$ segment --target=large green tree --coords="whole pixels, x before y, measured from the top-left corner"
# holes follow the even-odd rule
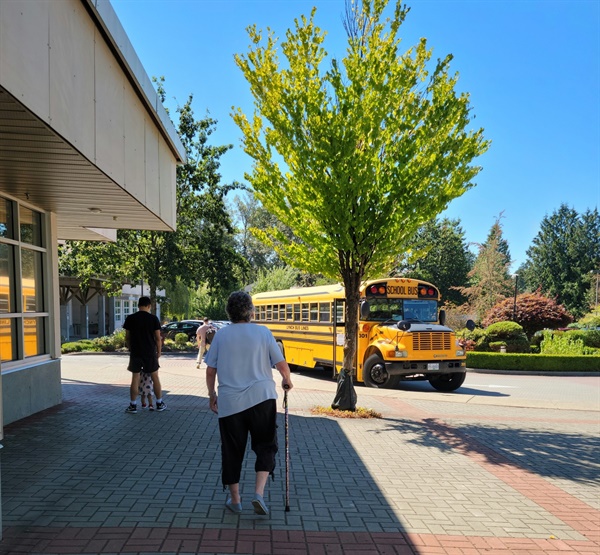
[[[248,263],[245,276],[245,283],[252,283],[260,271],[267,271],[281,265],[281,261],[275,250],[258,239],[253,229],[267,230],[273,227],[280,227],[284,226],[277,219],[260,204],[253,194],[235,198],[236,230],[236,238],[237,250]]]
[[[176,192],[177,228],[175,232],[118,230],[116,244],[98,244],[82,241],[68,242],[61,251],[59,263],[61,274],[77,276],[85,283],[92,277],[103,277],[110,292],[119,290],[124,282],[137,283],[142,281],[150,286],[152,301],[156,302],[156,290],[165,284],[174,283],[179,280],[185,284],[207,283],[210,290],[216,293],[234,288],[240,277],[239,267],[245,263],[235,248],[231,220],[226,207],[225,195],[240,184],[221,184],[219,171],[220,159],[232,145],[214,146],[208,142],[217,122],[209,117],[199,120],[194,119],[191,94],[186,103],[177,108],[178,120],[176,127],[187,155],[187,162],[177,167]],[[159,94],[164,102],[165,95],[161,80],[157,82]]]
[[[527,252],[527,260],[520,270],[530,290],[534,291],[539,289],[544,295],[555,299],[566,307],[577,319],[589,310],[589,294],[591,279],[600,268],[600,217],[598,209],[588,210],[581,214],[563,203],[556,212],[542,220],[539,231]]]
[[[459,291],[468,298],[468,302],[471,309],[477,316],[478,320],[483,320],[489,311],[498,303],[511,295],[513,291],[514,282],[509,273],[509,269],[511,262],[507,244],[502,235],[502,228],[499,217],[492,226],[485,243],[477,244],[479,251],[472,269],[468,275],[470,283],[467,287],[457,287]]]
[[[456,92],[458,75],[450,73],[451,54],[430,66],[432,54],[425,40],[401,53],[399,31],[409,11],[396,1],[391,20],[383,17],[389,0],[367,0],[347,5],[346,27],[348,40],[344,59],[330,58],[327,69],[321,68],[328,56],[323,46],[325,35],[314,23],[315,8],[309,17],[298,18],[280,46],[286,62],[279,61],[277,41],[269,29],[266,36],[254,26],[247,28],[251,42],[248,54],[234,57],[248,82],[256,103],[253,116],[249,119],[239,108],[233,116],[243,133],[244,150],[255,160],[252,171],[247,177],[262,205],[293,231],[291,239],[275,227],[260,236],[277,251],[282,259],[295,267],[342,281],[346,292],[346,321],[343,368],[345,376],[354,367],[360,286],[366,278],[387,274],[419,226],[444,210],[450,201],[470,188],[480,168],[472,165],[473,160],[488,148],[482,130],[470,130],[469,94]]]
[[[461,305],[466,301],[466,297],[456,288],[468,286],[469,281],[468,274],[472,268],[475,257],[469,249],[459,220],[441,219],[434,218],[420,227],[411,243],[411,250],[397,270],[403,276],[433,282],[439,289],[443,299],[447,302],[457,305]]]

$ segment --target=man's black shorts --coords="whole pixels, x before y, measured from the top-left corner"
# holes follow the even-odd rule
[[[142,371],[151,374],[159,369],[158,358],[154,355],[149,357],[145,357],[130,355],[128,370],[133,373],[139,373]]]

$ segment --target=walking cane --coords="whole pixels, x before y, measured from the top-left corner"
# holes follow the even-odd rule
[[[289,386],[285,385],[284,388],[284,402],[283,400],[284,408],[284,424],[285,446],[285,480],[286,484],[285,505],[285,512],[290,512],[289,497],[289,442],[288,419],[288,392]]]

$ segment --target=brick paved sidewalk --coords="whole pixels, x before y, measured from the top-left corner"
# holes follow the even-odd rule
[[[272,510],[270,517],[255,516],[249,503],[253,482],[253,453],[248,454],[242,479],[244,513],[239,517],[226,511],[220,479],[220,460],[217,421],[208,408],[203,369],[196,370],[193,357],[163,356],[161,376],[170,410],[160,413],[125,414],[129,379],[125,360],[115,354],[63,358],[63,405],[6,427],[2,463],[3,540],[0,544],[1,554],[225,554],[469,554],[600,553],[599,411],[490,404],[486,398],[463,404],[458,397],[407,390],[390,391],[358,388],[359,404],[381,412],[384,418],[364,420],[329,418],[311,415],[310,407],[331,404],[336,383],[315,377],[294,374],[295,389],[290,393],[290,512],[285,513],[284,449],[280,450],[275,481],[269,483],[266,499]],[[280,430],[280,447],[284,444],[282,418]]]

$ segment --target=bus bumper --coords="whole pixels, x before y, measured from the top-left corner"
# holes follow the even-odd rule
[[[386,370],[390,376],[397,376],[417,374],[425,374],[429,375],[453,373],[457,372],[466,371],[466,360],[461,360],[449,361],[445,360],[443,361],[437,361],[385,362]]]

